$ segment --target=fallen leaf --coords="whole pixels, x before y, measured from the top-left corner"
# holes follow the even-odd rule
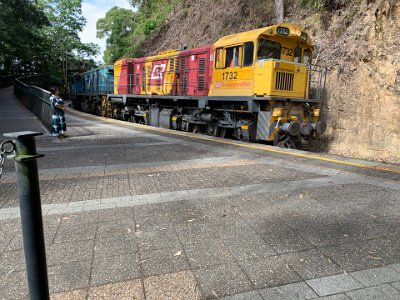
[[[194,221],[196,219],[191,219],[186,221],[189,222],[189,223]]]
[[[382,258],[377,256],[374,256],[370,254],[369,253],[368,257],[373,259],[376,260],[382,260]]]
[[[128,235],[129,234],[130,234],[132,230],[129,228],[127,228]]]
[[[212,289],[212,294],[218,299],[219,299],[219,295],[213,290]]]
[[[179,251],[175,253],[174,256],[180,256],[182,252],[180,251]]]
[[[139,228],[140,226],[140,224],[136,224],[136,228]]]

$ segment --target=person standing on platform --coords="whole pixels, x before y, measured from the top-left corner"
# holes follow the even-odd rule
[[[63,138],[67,137],[66,132],[65,113],[66,107],[63,100],[59,96],[59,89],[54,86],[50,88],[51,95],[49,100],[51,105],[52,111],[52,133],[51,131],[52,136],[56,136],[60,139],[65,139]]]

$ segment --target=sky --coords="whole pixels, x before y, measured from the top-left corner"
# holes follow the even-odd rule
[[[81,42],[86,43],[92,42],[100,46],[100,55],[95,57],[95,61],[103,61],[102,57],[105,47],[106,38],[102,39],[96,39],[96,23],[98,19],[105,17],[106,12],[115,6],[123,8],[132,9],[130,5],[128,0],[82,0],[82,15],[86,18],[87,22],[85,27],[83,31],[79,33],[80,39],[81,37]]]

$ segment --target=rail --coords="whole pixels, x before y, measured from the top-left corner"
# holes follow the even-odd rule
[[[31,84],[27,84],[27,82],[32,83],[37,83],[41,81],[42,76],[31,76],[29,77],[19,78],[15,80],[14,85],[14,93],[16,96],[27,109],[31,110],[48,130],[51,130],[52,124],[52,116],[50,102],[49,103],[50,92],[39,87]]]

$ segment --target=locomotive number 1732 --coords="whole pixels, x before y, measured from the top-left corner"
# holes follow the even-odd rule
[[[237,77],[238,73],[236,72],[224,72],[222,73],[223,79],[224,80],[226,80],[231,79],[229,80],[237,79]]]

